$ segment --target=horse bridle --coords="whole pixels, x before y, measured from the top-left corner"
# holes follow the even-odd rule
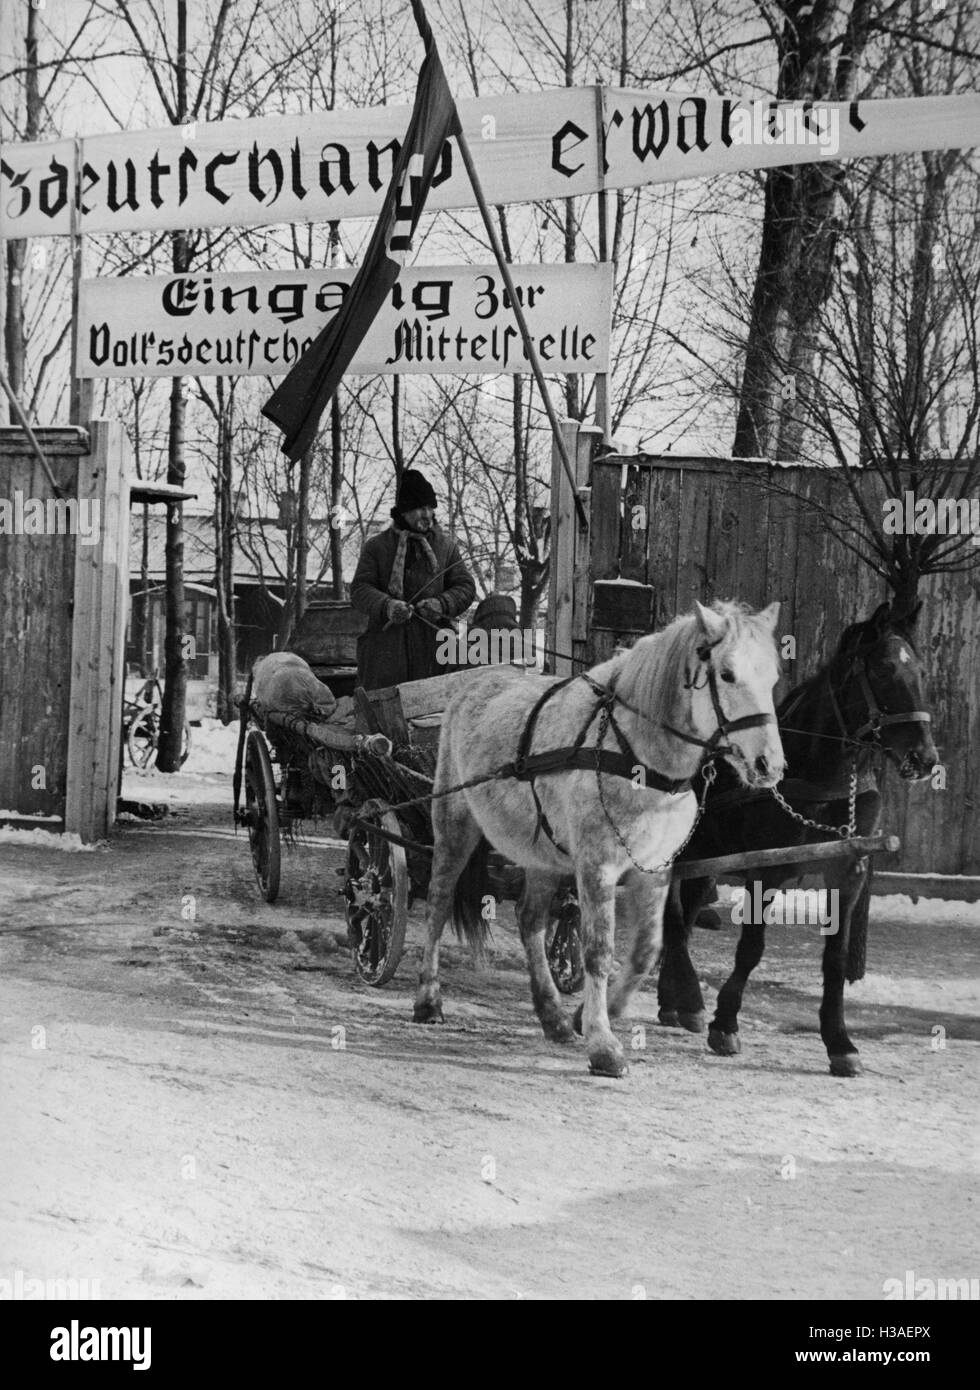
[[[676,737],[706,750],[708,757],[722,756],[735,751],[730,744],[722,747],[720,740],[731,733],[751,728],[761,727],[778,723],[775,714],[760,712],[730,719],[726,716],[720,700],[715,669],[711,659],[711,652],[717,642],[700,646],[697,650],[697,656],[706,667],[706,681],[698,686],[696,677],[684,682],[687,689],[703,689],[706,683],[710,695],[718,726],[710,738],[705,740],[665,724],[661,726]]]
[[[915,710],[890,714],[883,712],[879,706],[867,672],[866,664],[867,656],[859,652],[853,656],[842,683],[842,692],[852,676],[856,675],[869,717],[853,734],[849,732],[828,672],[828,689],[833,710],[845,739],[861,742],[870,734],[872,742],[880,745],[880,730],[886,727],[915,723],[931,725],[931,714],[925,711]]]

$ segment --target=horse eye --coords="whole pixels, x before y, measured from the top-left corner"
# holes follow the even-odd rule
[[[735,679],[735,676],[733,672],[729,670],[723,670],[721,673],[721,679],[728,683],[734,683]]]

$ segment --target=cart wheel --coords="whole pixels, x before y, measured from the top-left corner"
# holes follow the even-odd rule
[[[584,960],[581,933],[580,909],[574,894],[568,894],[562,903],[557,917],[549,925],[546,935],[546,951],[550,972],[557,988],[561,994],[572,994],[581,989],[584,982]]]
[[[159,738],[159,712],[153,707],[147,707],[131,722],[127,735],[127,747],[132,764],[140,770],[146,770],[158,746]],[[183,766],[189,755],[191,740],[190,725],[185,720],[180,755],[180,765]]]
[[[143,770],[148,766],[157,745],[157,719],[156,712],[151,706],[141,712],[130,724],[127,735],[127,748],[131,762],[136,768]]]
[[[261,733],[253,728],[247,735],[244,763],[245,813],[244,819],[248,829],[249,842],[258,885],[265,900],[270,903],[276,901],[280,885],[280,865],[281,857],[278,806],[274,774],[267,745]]]
[[[351,826],[348,844],[344,895],[347,901],[348,938],[352,949],[355,971],[364,982],[375,987],[383,985],[395,975],[403,951],[408,910],[409,878],[404,847],[386,840],[381,829],[396,835],[403,833],[394,811],[378,811],[370,817],[380,829],[358,825]]]

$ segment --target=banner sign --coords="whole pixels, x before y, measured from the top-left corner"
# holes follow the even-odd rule
[[[285,375],[338,310],[357,272],[353,268],[314,271],[176,275],[167,277],[104,277],[80,282],[77,358],[79,377]],[[404,269],[349,367],[351,373],[512,374],[530,370],[516,322],[497,266],[415,267]],[[512,275],[545,373],[608,372],[612,285],[612,263],[596,264],[513,266]]]
[[[378,216],[412,108],[401,106],[222,122],[34,144],[9,144],[0,149],[0,237],[28,237],[70,233],[73,203],[78,202],[77,230],[85,232],[132,231],[316,221]],[[838,103],[786,103],[603,88],[601,121],[594,88],[571,89],[458,102],[459,113],[490,205],[540,200],[752,169],[931,149],[964,148],[980,144],[980,94]],[[427,202],[428,209],[474,206],[473,194],[453,140],[448,141]]]
[[[80,142],[79,230],[93,232],[254,225],[379,216],[413,107],[407,105],[193,125],[88,138]],[[599,177],[594,143],[590,167],[571,177],[558,170],[549,175],[554,133],[565,125],[595,133],[595,99],[592,90],[571,90],[457,103],[490,205],[592,191]],[[70,233],[76,150],[71,140],[42,144],[7,145],[0,153],[0,235],[10,238]],[[447,141],[427,202],[430,209],[474,206],[472,190],[454,141]]]
[[[980,145],[980,95],[887,99],[843,103],[758,101],[605,89],[604,121],[606,132],[606,187],[620,188],[756,169]]]

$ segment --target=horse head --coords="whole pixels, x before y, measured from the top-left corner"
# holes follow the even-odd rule
[[[922,603],[901,614],[894,611],[886,601],[867,620],[852,625],[844,631],[829,673],[841,723],[848,737],[880,747],[895,764],[902,778],[912,780],[928,777],[938,761],[924,694],[920,659],[911,636]]]
[[[625,659],[617,689],[672,738],[729,761],[743,785],[766,788],[777,784],[784,773],[784,757],[773,704],[773,690],[781,671],[774,635],[780,605],[776,603],[754,615],[740,603],[718,602],[709,608],[697,603],[695,613],[678,619],[661,633],[639,640]]]

